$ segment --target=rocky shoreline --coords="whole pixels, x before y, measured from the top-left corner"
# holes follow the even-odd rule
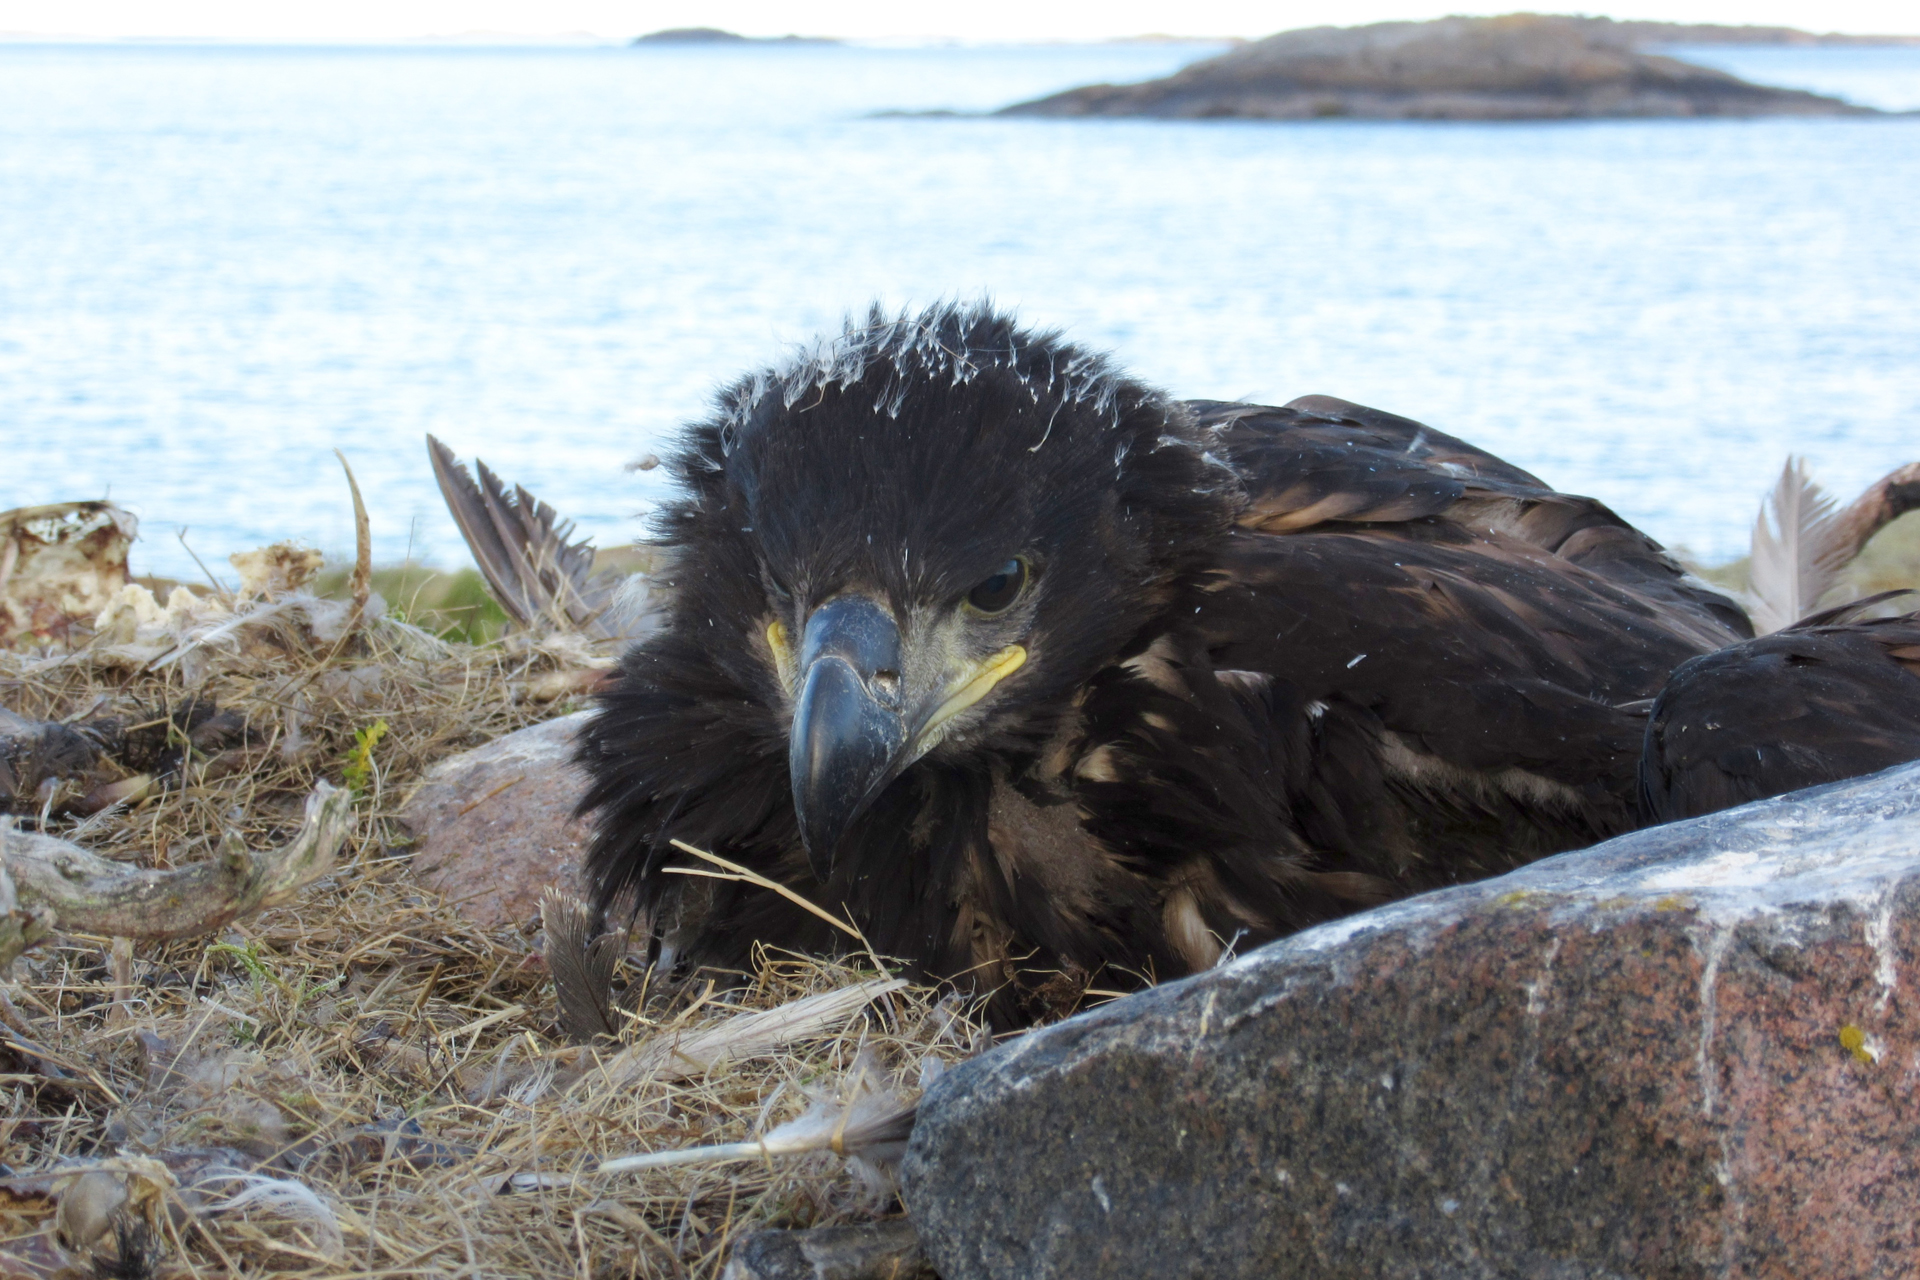
[[[1733,75],[1633,47],[1638,36],[1621,34],[1633,24],[1525,14],[1494,18],[1447,18],[1429,22],[1390,22],[1350,28],[1321,27],[1282,33],[1191,65],[1168,77],[1131,85],[1093,84],[1002,109],[1007,116],[1297,120],[1339,118],[1418,120],[1528,120],[1597,118],[1808,116],[1878,115],[1883,113],[1813,93],[1754,84]]]

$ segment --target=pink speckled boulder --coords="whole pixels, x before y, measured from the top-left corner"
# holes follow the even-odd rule
[[[575,738],[589,711],[525,728],[435,765],[403,807],[400,817],[416,840],[412,869],[419,882],[446,895],[467,918],[488,927],[534,923],[543,891],[550,884],[581,893],[580,867],[589,830],[572,816],[587,783],[571,762]]]
[[[1858,1278],[1920,1275],[1920,764],[1625,837],[1490,881],[1416,898],[1276,943],[1207,974],[1120,1001],[1011,1043],[947,1074],[924,1101],[903,1172],[906,1203],[931,1260],[946,1280],[1063,1277],[1249,1277]]]

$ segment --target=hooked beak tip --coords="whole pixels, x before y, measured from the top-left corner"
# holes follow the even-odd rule
[[[789,761],[793,798],[801,836],[816,877],[823,881],[832,873],[836,851],[855,821],[898,772],[907,744],[906,720],[895,699],[884,701],[875,689],[879,673],[898,670],[899,635],[896,623],[873,602],[860,597],[844,597],[818,609],[808,623],[802,645],[799,695],[795,702]]]

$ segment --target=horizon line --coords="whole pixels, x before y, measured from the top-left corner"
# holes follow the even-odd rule
[[[133,35],[0,30],[0,43],[190,45],[383,46],[433,44],[553,45],[562,44],[626,47],[650,32],[607,34],[588,32],[511,32],[477,31],[408,35],[386,34],[311,34],[287,35],[251,34]],[[1075,46],[1117,44],[1208,44],[1245,43],[1265,37],[1211,34],[1148,34],[1076,37],[1001,37],[946,35],[876,35],[842,36],[795,32],[744,38],[743,44],[775,44],[791,38],[812,42],[861,45]],[[661,47],[702,47],[696,42],[676,46],[663,41]],[[716,41],[711,47],[738,47],[734,42]]]
[[[412,32],[196,32],[188,33],[112,32],[30,29],[0,30],[0,43],[327,46],[339,45],[626,45],[648,35],[682,28],[672,27],[638,31],[572,30],[552,31],[482,28]],[[1240,43],[1316,27],[1365,26],[1377,24],[1315,23],[1254,33],[1145,31],[1099,35],[996,35],[913,32],[844,35],[824,32],[725,32],[751,44],[774,43],[789,38],[856,45],[1075,46],[1122,44]],[[1669,19],[1611,18],[1620,23],[1654,22],[1674,26],[1775,29],[1822,37],[1910,42],[1920,37],[1920,26],[1910,32],[1841,28],[1819,30],[1782,23],[1693,22]],[[1607,17],[1611,15],[1570,12],[1540,16]],[[1453,13],[1449,17],[1501,15]],[[1440,19],[1391,20],[1423,22]]]

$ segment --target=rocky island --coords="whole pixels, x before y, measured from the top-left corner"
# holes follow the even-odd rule
[[[1557,16],[1518,14],[1491,18],[1452,17],[1428,22],[1389,22],[1349,28],[1321,27],[1286,32],[1241,46],[1160,79],[1129,85],[1091,85],[1005,108],[1000,114],[1022,116],[1138,116],[1167,118],[1516,120],[1580,118],[1879,114],[1833,97],[1751,83],[1730,74],[1639,49],[1650,25]]]
[[[824,37],[813,37],[791,34],[775,37],[753,37],[718,28],[708,27],[683,27],[664,29],[638,36],[630,42],[636,46],[667,45],[671,46],[690,45],[702,46],[764,44],[797,45],[836,44],[840,41]]]

